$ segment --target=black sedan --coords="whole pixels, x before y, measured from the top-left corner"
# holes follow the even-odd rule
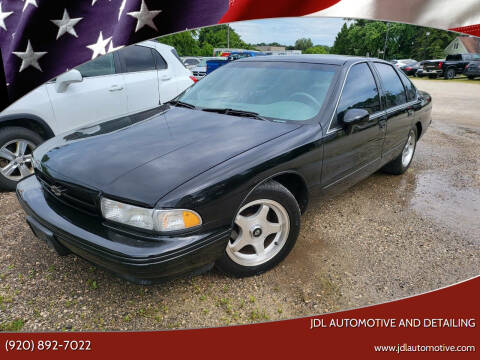
[[[464,74],[466,76],[470,79],[474,79],[476,77],[480,77],[480,60],[478,61],[473,61],[469,63],[465,69]]]
[[[403,66],[400,68],[406,75],[410,76],[414,76],[421,67],[423,64],[423,62],[414,62]]]
[[[187,272],[203,271],[214,265],[230,275],[243,276],[258,274],[275,266],[291,251],[299,234],[300,218],[310,200],[337,194],[380,169],[391,174],[403,174],[410,166],[418,140],[425,132],[431,121],[431,99],[428,94],[417,90],[406,76],[389,63],[377,59],[308,55],[285,57],[255,57],[236,61],[218,69],[176,99],[153,110],[94,125],[51,139],[36,149],[34,155],[35,174],[19,183],[16,194],[27,215],[27,221],[36,236],[45,241],[61,255],[73,253],[132,281],[147,283]]]

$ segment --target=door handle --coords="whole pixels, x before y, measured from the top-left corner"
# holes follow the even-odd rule
[[[167,81],[171,79],[171,76],[165,75],[164,74],[161,78],[162,81]]]
[[[110,92],[119,91],[123,90],[123,86],[119,85],[112,85],[109,89]]]

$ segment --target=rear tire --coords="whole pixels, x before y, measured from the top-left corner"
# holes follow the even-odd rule
[[[18,182],[33,173],[33,165],[31,156],[34,149],[44,141],[42,137],[31,130],[21,127],[6,127],[0,129],[0,190],[14,191]]]
[[[406,143],[401,153],[393,160],[389,163],[384,166],[382,170],[386,173],[396,175],[400,175],[406,172],[410,165],[413,159],[414,154],[416,149],[417,135],[417,131],[415,127],[410,130],[408,138]]]
[[[298,237],[300,226],[300,208],[295,198],[286,187],[274,181],[269,181],[255,189],[248,197],[236,215],[234,221],[234,229],[223,256],[216,263],[217,268],[230,275],[237,277],[253,276],[264,272],[272,268],[282,261],[289,253],[293,247]]]
[[[455,70],[456,69],[451,68],[449,69],[447,69],[444,73],[444,77],[446,80],[450,80],[455,78],[456,75]]]

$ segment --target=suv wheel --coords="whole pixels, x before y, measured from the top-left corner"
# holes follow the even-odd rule
[[[455,78],[456,74],[454,69],[452,68],[450,68],[446,70],[445,75],[445,79],[450,80],[454,78]]]
[[[218,268],[228,274],[239,277],[256,275],[271,269],[287,256],[293,247],[297,239],[300,227],[300,211],[297,201],[287,188],[274,181],[270,181],[255,189],[237,213],[235,219],[232,233],[223,256],[216,264]]]
[[[21,127],[6,127],[0,129],[0,189],[12,191],[16,189],[16,184],[21,180],[29,175],[33,174],[32,154],[34,149],[43,142],[41,136],[31,130]]]

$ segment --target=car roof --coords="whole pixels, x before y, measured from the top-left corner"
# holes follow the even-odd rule
[[[325,64],[340,65],[344,65],[353,63],[361,61],[375,61],[382,62],[390,64],[389,62],[376,58],[371,58],[355,56],[338,55],[308,54],[303,54],[301,55],[272,55],[249,57],[236,60],[236,62],[262,62],[266,61],[273,62],[300,62]]]

